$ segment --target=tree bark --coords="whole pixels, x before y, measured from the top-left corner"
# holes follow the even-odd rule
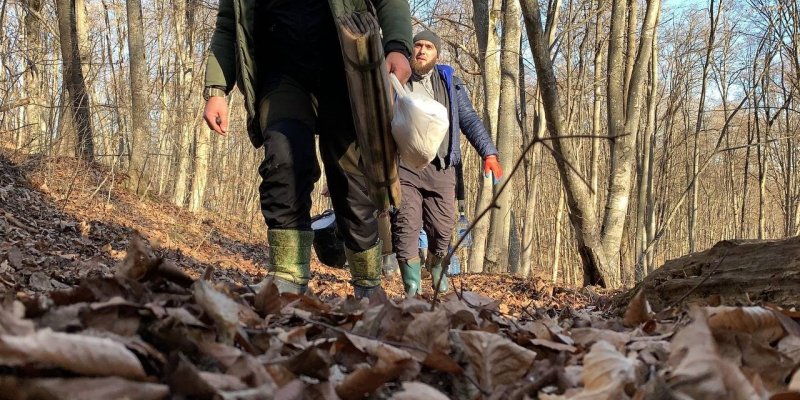
[[[495,3],[502,0],[473,0],[474,18],[477,39],[479,47],[479,55],[482,65],[485,98],[484,105],[484,123],[494,142],[497,137],[497,123],[499,104],[500,75],[499,70],[499,38],[497,34],[497,15]],[[484,219],[476,222],[473,228],[473,246],[471,250],[468,264],[469,272],[484,272],[484,260],[489,224],[489,220]],[[481,178],[480,188],[473,215],[477,215],[490,205],[493,192],[492,178]]]
[[[149,175],[146,170],[148,161],[149,141],[149,119],[147,61],[145,57],[145,49],[142,8],[140,0],[126,0],[127,18],[130,77],[130,102],[131,106],[130,123],[131,131],[129,161],[129,170],[132,178],[129,182],[130,188],[141,194],[149,189]]]
[[[519,72],[519,57],[517,52],[520,47],[520,10],[518,0],[504,0],[503,35],[502,41],[500,102],[498,116],[498,123],[497,146],[499,154],[499,160],[504,171],[511,171],[515,160],[514,150],[515,146],[514,140],[518,136],[517,107]],[[496,199],[496,207],[492,211],[486,254],[486,259],[490,272],[499,273],[508,271],[509,261],[509,237],[511,225],[511,202],[513,191],[507,189]],[[503,179],[507,180],[506,185],[513,185],[512,176],[506,175]]]
[[[77,133],[75,155],[87,161],[94,161],[94,143],[90,111],[90,106],[87,94],[85,81],[81,68],[81,64],[76,27],[75,12],[75,0],[56,0],[56,8],[62,61],[64,84],[66,89],[69,106]]]
[[[43,4],[41,0],[27,0],[23,2],[27,9],[24,21],[25,31],[25,39],[28,49],[25,53],[26,62],[25,75],[25,90],[30,101],[25,107],[26,124],[29,128],[26,133],[26,138],[22,143],[18,143],[18,147],[25,147],[29,153],[39,153],[45,150],[44,144],[47,133],[47,124],[44,107],[41,105],[44,99],[42,74],[44,51],[42,40],[42,24],[37,15],[41,13]]]
[[[659,311],[668,306],[705,301],[710,295],[720,295],[723,304],[765,302],[787,307],[800,305],[800,299],[797,295],[800,288],[800,236],[781,240],[727,240],[719,242],[709,250],[691,254],[666,262],[663,266],[647,276],[643,281],[627,292],[614,299],[614,304],[623,305],[640,290],[643,290],[654,310]]]
[[[553,141],[553,151],[566,192],[571,221],[576,235],[578,250],[584,265],[584,284],[598,284],[610,287],[618,287],[622,284],[619,266],[620,251],[629,199],[633,162],[635,138],[639,123],[643,77],[650,62],[651,43],[660,9],[660,0],[649,0],[641,34],[639,49],[631,75],[630,88],[627,98],[627,111],[622,106],[624,65],[621,61],[625,5],[624,0],[614,0],[612,7],[612,31],[609,44],[608,77],[608,101],[609,131],[612,142],[612,160],[605,217],[602,226],[598,223],[596,206],[587,183],[575,170],[579,160],[574,149],[558,140]],[[565,135],[564,123],[560,108],[558,89],[548,48],[545,43],[538,0],[523,0],[523,11],[547,118],[547,125],[550,136],[556,138]]]

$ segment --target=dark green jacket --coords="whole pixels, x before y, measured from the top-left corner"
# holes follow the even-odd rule
[[[255,0],[220,0],[215,30],[212,37],[205,76],[205,86],[217,86],[226,88],[226,93],[231,91],[234,85],[238,85],[243,94],[248,117],[247,125],[250,138],[254,146],[259,147],[264,143],[257,113],[256,84],[256,68],[254,54],[254,29],[253,22],[255,11]],[[377,15],[382,31],[384,44],[393,41],[403,43],[411,54],[412,49],[411,20],[409,6],[407,0],[327,0],[335,17],[355,12],[363,12],[367,10],[366,1],[372,1],[377,11]]]

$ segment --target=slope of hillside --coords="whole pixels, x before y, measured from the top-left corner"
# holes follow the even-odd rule
[[[211,267],[214,279],[241,284],[261,280],[269,257],[265,243],[265,229],[259,216],[251,227],[231,222],[230,218],[212,214],[196,215],[152,196],[142,199],[122,189],[124,175],[96,166],[89,166],[67,158],[46,160],[32,159],[11,160],[3,155],[0,159],[0,230],[3,234],[0,243],[0,291],[37,292],[68,287],[87,277],[112,275],[115,264],[125,255],[126,247],[133,233],[138,232],[158,249],[156,253],[197,276]],[[523,279],[507,275],[463,275],[453,279],[455,288],[470,290],[498,300],[503,311],[516,312],[529,305],[558,307],[563,301],[551,302],[548,295],[553,289],[540,281]],[[347,281],[349,277],[345,270],[323,266],[314,259],[310,289],[323,297],[344,296],[352,293]],[[385,279],[384,287],[389,297],[398,297],[403,293],[399,275]],[[556,289],[557,297],[574,306],[587,301],[585,297],[573,291]]]

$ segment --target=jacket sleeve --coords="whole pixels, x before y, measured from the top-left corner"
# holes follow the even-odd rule
[[[468,92],[463,82],[460,78],[454,76],[454,88],[456,95],[459,117],[459,125],[461,130],[471,144],[476,150],[482,158],[491,155],[497,155],[498,151],[492,141],[491,137],[475,110],[469,98]]]
[[[212,86],[224,87],[226,92],[230,92],[236,83],[236,47],[235,18],[233,6],[233,0],[220,0],[215,29],[211,39],[205,74],[205,87]]]
[[[391,42],[403,43],[410,56],[413,50],[412,39],[411,16],[408,1],[404,0],[373,0],[373,4],[376,8],[378,20],[383,36],[382,40],[385,51],[392,51],[388,46]]]

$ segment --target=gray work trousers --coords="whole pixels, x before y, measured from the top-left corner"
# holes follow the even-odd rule
[[[430,253],[441,256],[447,253],[456,219],[455,210],[455,191],[456,181],[455,168],[439,169],[434,164],[428,164],[423,170],[418,171],[408,166],[401,160],[399,166],[399,177],[401,185],[402,197],[401,207],[395,212],[392,218],[392,231],[393,247],[399,261],[406,261],[418,257],[418,242],[420,230],[424,229],[428,237],[428,248]]]

